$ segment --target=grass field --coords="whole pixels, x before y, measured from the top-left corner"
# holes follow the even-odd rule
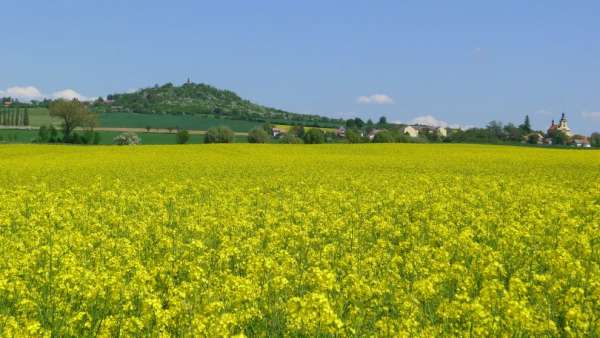
[[[263,123],[258,122],[237,120],[222,119],[218,119],[209,116],[193,115],[157,115],[126,113],[107,113],[98,115],[99,126],[110,128],[145,128],[149,126],[153,129],[159,128],[163,129],[180,127],[181,129],[196,130],[207,130],[212,127],[221,126],[227,126],[237,132],[246,132]],[[30,121],[30,125],[36,127],[52,124],[59,126],[61,121],[50,117],[47,109],[42,108],[29,109]]]
[[[152,128],[174,128],[178,127],[182,129],[197,130],[207,130],[212,127],[223,126],[229,126],[233,131],[240,132],[246,132],[262,124],[259,122],[243,121],[239,120],[219,119],[197,115],[156,115],[125,113],[108,113],[99,115],[100,126],[105,127],[138,128],[145,128],[149,126]]]
[[[158,115],[127,113],[105,113],[98,116],[99,126],[109,128],[145,128],[149,126],[153,129],[181,128],[191,130],[207,130],[212,127],[221,126],[227,126],[236,132],[247,132],[258,126],[262,126],[263,122],[223,119],[217,119],[212,116],[196,115]],[[36,127],[52,123],[57,126],[61,125],[59,119],[50,118],[47,108],[34,108],[29,110],[30,118],[30,125]],[[276,124],[278,128],[285,130],[289,129],[289,125]],[[319,128],[325,131],[334,131],[336,128]]]
[[[0,144],[5,143],[31,143],[38,137],[38,130],[26,130],[4,129],[0,129]],[[141,139],[141,144],[145,145],[176,144],[176,137],[175,133],[167,134],[169,133],[142,132],[137,134]],[[113,144],[113,139],[122,133],[117,131],[99,131],[101,138],[100,145],[108,145]],[[200,144],[204,142],[204,136],[195,134],[190,136],[189,144]],[[247,136],[236,135],[234,139],[234,143],[247,143]]]
[[[225,336],[241,334],[249,336],[598,336],[600,332],[600,158],[597,152],[515,147],[433,144],[395,144],[389,145],[235,145],[116,147],[21,145],[0,145],[0,256],[0,336],[45,336]]]

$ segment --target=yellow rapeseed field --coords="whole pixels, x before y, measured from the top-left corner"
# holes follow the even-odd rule
[[[91,147],[26,145],[0,147],[0,336],[340,336],[599,336],[600,328],[600,152],[498,146],[397,144],[389,145],[234,145]]]

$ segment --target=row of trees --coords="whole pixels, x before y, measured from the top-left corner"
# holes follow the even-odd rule
[[[29,126],[30,123],[29,118],[29,112],[28,108],[21,108],[17,107],[15,108],[5,108],[0,111],[0,125],[5,126]]]

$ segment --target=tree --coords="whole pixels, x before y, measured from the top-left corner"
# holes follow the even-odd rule
[[[291,134],[297,136],[295,137],[303,138],[306,132],[304,126],[300,125],[295,125],[291,127],[290,127],[288,131],[288,134]]]
[[[527,135],[526,136],[526,140],[528,144],[537,144],[542,141],[540,135],[537,133],[531,133]]]
[[[596,147],[600,147],[600,132],[593,132],[590,138],[590,142],[592,146]]]
[[[375,134],[373,140],[374,143],[393,143],[395,140],[394,136],[391,132],[387,130],[383,130]]]
[[[489,136],[489,140],[492,142],[496,142],[503,139],[505,135],[503,131],[503,126],[502,122],[498,121],[493,121],[489,122],[486,128],[488,132]]]
[[[177,144],[187,144],[190,139],[190,133],[186,130],[181,130],[176,133],[176,140]]]
[[[145,130],[146,128],[146,132],[150,132],[151,128],[151,126],[147,125],[149,126],[146,126]]]
[[[248,133],[248,142],[251,143],[265,143],[267,142],[269,138],[269,134],[262,128],[261,127],[257,127],[252,130]]]
[[[360,143],[364,142],[364,140],[360,133],[357,130],[353,129],[347,129],[345,133],[346,138],[349,144],[350,143]]]
[[[29,115],[28,108],[25,108],[24,112],[23,121],[23,125],[25,126],[29,126],[30,123],[29,119]]]
[[[548,137],[552,139],[552,143],[556,145],[565,145],[568,143],[569,139],[568,135],[567,135],[563,132],[555,129],[550,132],[549,131]]]
[[[506,136],[506,140],[514,142],[518,142],[522,141],[524,136],[531,132],[525,132],[525,130],[521,127],[523,126],[517,127],[511,123],[508,124],[503,127],[504,133],[505,138]]]
[[[44,125],[43,125],[39,128],[38,132],[38,135],[37,142],[43,143],[47,143],[49,140],[49,134],[48,127]]]
[[[519,126],[519,128],[523,130],[524,133],[531,133],[532,130],[530,120],[528,115],[526,115],[525,118],[524,123]]]
[[[63,137],[63,142],[68,142],[70,141],[73,130],[78,127],[93,127],[96,123],[95,115],[89,112],[85,105],[77,100],[68,101],[61,99],[52,102],[49,108],[50,116],[62,119]]]
[[[387,122],[387,118],[385,116],[381,116],[378,121],[377,126],[380,128],[386,127],[388,123]]]
[[[280,139],[280,143],[291,144],[299,144],[303,143],[303,140],[295,135],[296,134],[285,133]]]
[[[308,144],[319,144],[324,143],[325,139],[325,136],[322,130],[318,128],[310,128],[306,133],[303,138],[305,143]]]
[[[49,137],[48,141],[52,143],[58,142],[59,141],[58,136],[58,132],[55,126],[54,125],[50,125],[49,130]]]
[[[234,133],[229,127],[223,126],[213,127],[208,130],[205,136],[204,141],[206,143],[233,143],[234,139]]]

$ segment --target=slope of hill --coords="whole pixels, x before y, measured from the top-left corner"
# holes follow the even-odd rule
[[[258,121],[271,121],[280,122],[284,121],[299,122],[309,125],[331,126],[343,122],[340,120],[316,115],[298,114],[259,105],[242,98],[232,91],[218,89],[206,84],[197,84],[188,82],[179,87],[169,83],[164,85],[141,89],[132,93],[120,93],[108,95],[106,100],[99,100],[94,103],[94,111],[99,112],[124,112],[146,114],[172,114],[176,115],[193,114],[213,115],[225,118]]]

